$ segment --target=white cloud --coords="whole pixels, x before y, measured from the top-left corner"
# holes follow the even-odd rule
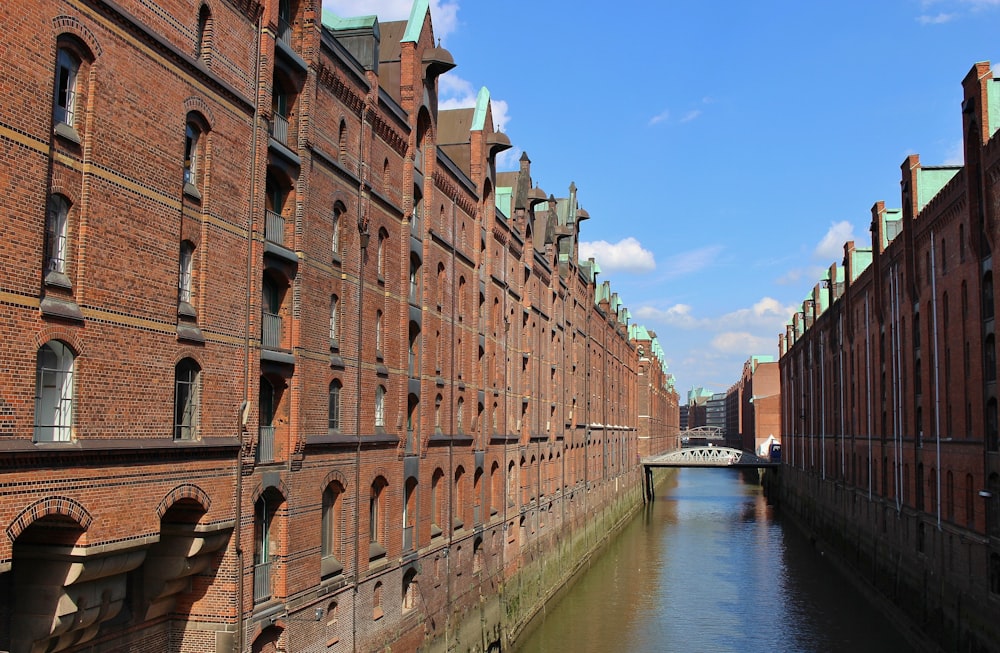
[[[656,267],[655,259],[652,252],[643,248],[640,242],[636,238],[629,236],[615,243],[610,243],[606,241],[579,242],[579,253],[582,261],[592,257],[596,259],[603,272],[620,271],[635,272],[639,273],[653,271]]]
[[[496,158],[496,166],[498,171],[515,171],[519,169],[520,164],[519,160],[523,152],[522,148],[513,145],[511,148],[498,154]]]
[[[672,256],[667,259],[664,268],[668,278],[675,278],[698,272],[710,266],[717,258],[724,248],[720,245],[712,245]]]
[[[439,78],[439,109],[444,110],[463,108],[471,108],[476,105],[479,89],[470,82],[451,72],[447,72]],[[491,97],[490,102],[493,122],[496,129],[503,131],[510,120],[509,106],[506,101]]]
[[[693,314],[692,306],[680,302],[664,310],[645,305],[634,310],[633,314],[638,321],[647,321],[681,329],[710,331],[724,333],[735,327],[756,332],[768,333],[772,332],[777,333],[783,329],[784,325],[796,310],[794,306],[784,306],[776,299],[769,297],[763,297],[750,307],[741,308],[714,318],[698,317]]]
[[[777,351],[777,334],[771,338],[755,336],[748,332],[726,332],[718,335],[710,342],[713,348],[725,354],[736,354],[748,357],[767,352],[771,350]]]
[[[323,0],[322,4],[324,8],[342,17],[352,17],[376,14],[380,21],[392,21],[408,19],[413,5],[413,0]],[[435,38],[445,40],[448,35],[454,32],[458,25],[457,15],[460,4],[454,0],[430,0],[430,8],[433,30]]]
[[[964,143],[961,139],[951,145],[951,147],[946,152],[943,165],[964,165]]]
[[[925,14],[918,16],[917,21],[923,25],[932,25],[943,24],[952,21],[957,15],[953,13],[939,13],[935,15],[929,15]]]
[[[815,249],[814,254],[814,258],[839,261],[843,259],[843,247],[845,242],[855,240],[853,229],[853,225],[846,220],[831,224],[829,229]]]
[[[701,110],[691,110],[680,119],[680,123],[686,123],[694,120],[701,115]]]
[[[670,116],[670,110],[665,110],[660,113],[654,116],[649,120],[648,125],[652,126],[661,122],[664,122],[668,120]]]
[[[788,271],[782,276],[775,279],[775,283],[783,286],[792,285],[796,285],[804,279],[811,280],[819,280],[827,269],[820,266],[810,266],[805,268],[796,268]]]

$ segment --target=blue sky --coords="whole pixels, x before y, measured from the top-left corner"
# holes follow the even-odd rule
[[[845,240],[869,247],[870,208],[878,199],[899,207],[900,166],[907,154],[919,154],[924,165],[961,164],[961,81],[976,61],[1000,62],[1000,0],[880,0],[827,2],[802,0],[619,1],[610,5],[559,1],[431,0],[434,32],[454,57],[457,67],[441,78],[442,107],[471,106],[481,85],[491,91],[494,119],[514,143],[500,169],[512,169],[523,150],[531,157],[533,177],[545,192],[564,197],[571,181],[577,184],[579,201],[592,217],[581,227],[581,252],[595,257],[635,319],[657,333],[683,402],[693,386],[722,392],[736,381],[750,355],[777,355],[777,336],[830,263],[841,260]],[[342,16],[377,14],[382,21],[408,18],[411,0],[323,0],[324,8]]]

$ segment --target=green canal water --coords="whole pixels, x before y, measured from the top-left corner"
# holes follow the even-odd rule
[[[657,487],[657,499],[629,524],[555,606],[549,606],[535,628],[518,643],[517,653],[670,653],[723,652],[744,653],[895,653],[911,649],[903,637],[791,524],[783,524],[777,511],[767,503],[753,475],[726,469],[682,469]]]

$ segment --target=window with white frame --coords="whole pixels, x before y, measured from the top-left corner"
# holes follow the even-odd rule
[[[376,341],[376,352],[378,357],[382,357],[383,345],[382,333],[383,327],[383,314],[380,309],[376,314],[376,331],[375,335]]]
[[[375,401],[375,408],[374,425],[378,428],[384,428],[385,424],[385,415],[384,411],[385,395],[386,390],[383,386],[379,385],[376,390]]]
[[[54,101],[53,116],[55,122],[64,124],[70,127],[74,127],[76,98],[77,92],[77,80],[80,67],[80,60],[66,48],[59,48],[57,55],[56,80],[56,85]]]
[[[191,358],[185,358],[176,365],[175,370],[174,431],[174,438],[180,440],[194,440],[197,436],[200,399],[200,369],[197,363]]]
[[[336,379],[331,382],[329,389],[328,418],[328,431],[339,431],[341,427],[341,395],[342,385],[340,381]]]
[[[190,193],[192,189],[196,189],[197,185],[199,158],[199,142],[201,138],[201,131],[196,125],[189,121],[186,125],[185,136],[184,173],[184,177],[185,191]]]
[[[73,370],[75,357],[71,349],[64,342],[53,340],[48,342],[39,349],[36,364],[36,378],[34,440],[38,442],[63,442],[70,441],[71,437],[73,402]]]
[[[340,235],[342,216],[344,212],[344,207],[338,203],[334,205],[332,223],[331,246],[333,255],[336,257],[340,257]]]
[[[332,295],[330,303],[330,313],[329,336],[331,346],[335,347],[338,345],[339,337],[339,299],[336,295]]]
[[[69,202],[63,195],[55,194],[49,197],[46,221],[46,251],[45,272],[47,277],[51,273],[62,274],[66,273],[68,221]]]
[[[185,241],[180,244],[179,263],[178,286],[178,302],[190,306],[192,302],[192,278],[194,245],[189,241]]]

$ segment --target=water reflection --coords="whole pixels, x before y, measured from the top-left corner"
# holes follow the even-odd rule
[[[632,522],[558,605],[549,608],[543,622],[519,647],[520,653],[591,652],[665,652],[814,653],[906,651],[903,638],[841,577],[794,528],[784,527],[756,484],[735,471],[684,469],[657,487],[657,500]]]

